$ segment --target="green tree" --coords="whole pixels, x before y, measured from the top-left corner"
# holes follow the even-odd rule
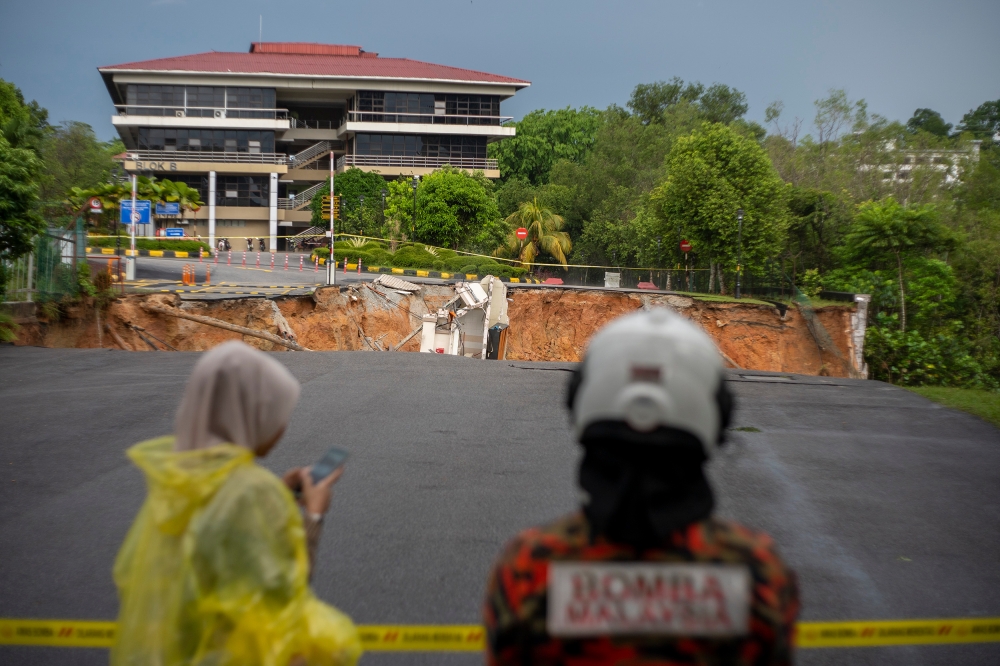
[[[0,78],[0,132],[12,147],[29,149],[37,153],[41,144],[49,130],[48,120],[48,112],[34,101],[26,104],[20,88]]]
[[[992,142],[1000,131],[1000,100],[985,102],[975,109],[970,111],[964,115],[957,129],[961,133],[969,133],[976,139]]]
[[[379,173],[365,171],[354,166],[335,176],[334,186],[336,195],[341,197],[341,219],[336,226],[336,232],[353,233],[364,235],[377,235],[381,230],[381,190],[386,188],[386,181]],[[328,226],[330,222],[321,218],[322,196],[329,195],[329,185],[328,181],[312,199],[310,206],[312,213],[312,224],[316,226]]]
[[[41,185],[41,197],[44,202],[61,201],[72,188],[89,189],[108,182],[115,164],[113,156],[124,151],[124,146],[120,140],[105,142],[98,140],[92,128],[84,122],[68,121],[52,129],[41,145],[41,156],[45,163],[45,177]]]
[[[416,219],[412,240],[456,249],[463,247],[483,250],[495,248],[506,235],[507,229],[501,219],[490,181],[480,171],[470,175],[459,169],[447,166],[422,178],[418,186]]]
[[[15,259],[31,251],[33,238],[44,230],[44,221],[37,211],[38,197],[38,178],[43,166],[32,150],[13,147],[4,136],[0,135],[0,258],[8,260]],[[0,282],[5,283],[4,276],[0,274]],[[0,284],[0,293],[2,293],[4,284]]]
[[[660,220],[659,234],[676,242],[676,231],[692,240],[696,252],[730,269],[735,269],[739,250],[737,240],[738,233],[737,208],[744,208],[742,231],[742,255],[745,265],[760,268],[784,244],[788,223],[787,190],[761,146],[724,125],[704,123],[701,128],[677,140],[667,159],[667,178],[652,192],[651,202]]]
[[[846,244],[854,255],[860,257],[878,258],[888,254],[894,258],[897,270],[900,314],[900,330],[905,333],[907,324],[904,266],[906,259],[919,252],[936,247],[940,249],[947,247],[948,235],[945,229],[938,224],[935,209],[929,206],[902,206],[892,196],[880,201],[869,201],[861,204],[853,227],[846,237]]]
[[[746,99],[746,95],[740,91],[718,83],[709,87],[699,98],[699,106],[705,118],[710,122],[728,124],[733,122],[745,115],[749,108]]]
[[[662,122],[664,113],[671,107],[683,103],[694,104],[701,96],[704,91],[704,86],[698,82],[686,83],[678,77],[674,77],[668,82],[661,81],[648,84],[639,84],[634,88],[630,98],[626,105],[643,124],[657,123]]]
[[[914,113],[912,117],[906,123],[907,129],[914,133],[920,131],[924,131],[936,136],[943,137],[947,137],[951,129],[952,125],[945,122],[941,115],[937,112],[930,109],[922,108],[918,108]]]
[[[541,253],[547,254],[563,265],[567,266],[567,256],[572,248],[572,243],[568,234],[562,230],[565,220],[550,209],[539,204],[536,198],[531,201],[522,203],[518,210],[507,218],[506,222],[512,229],[504,244],[494,252],[494,256],[517,256],[523,265],[531,265]],[[515,236],[518,227],[524,227],[529,234],[523,242]]]
[[[563,159],[578,163],[591,150],[602,121],[602,112],[587,106],[578,109],[542,110],[532,111],[515,124],[516,136],[488,145],[489,156],[498,159],[501,179],[518,178],[533,185],[545,184],[549,179],[549,174],[555,161]]]

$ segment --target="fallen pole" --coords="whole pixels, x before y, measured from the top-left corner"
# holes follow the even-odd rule
[[[422,322],[421,325],[416,328],[409,334],[399,342],[391,347],[389,351],[397,351],[411,339],[416,335],[422,331],[423,327]]]
[[[115,342],[122,350],[127,351],[133,351],[133,348],[121,338],[121,337],[110,325],[106,323],[104,327],[106,331],[110,334]]]
[[[141,307],[147,311],[189,320],[242,334],[260,338],[296,351],[312,351],[293,342],[276,335],[232,324],[214,318],[186,313],[176,309],[145,303]]]

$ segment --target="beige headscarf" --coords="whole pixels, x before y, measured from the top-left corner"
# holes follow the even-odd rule
[[[222,443],[231,443],[251,449],[270,440],[287,425],[300,393],[300,384],[281,363],[239,341],[229,341],[206,353],[197,363],[188,382],[175,418],[176,452],[207,448]]]

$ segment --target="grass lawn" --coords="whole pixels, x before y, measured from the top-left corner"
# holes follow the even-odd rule
[[[1000,392],[977,389],[969,389],[938,387],[906,387],[912,391],[929,399],[946,406],[968,412],[990,422],[1000,428]]]

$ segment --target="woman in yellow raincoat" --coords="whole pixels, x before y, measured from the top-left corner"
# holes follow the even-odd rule
[[[217,666],[353,665],[362,653],[356,629],[348,617],[314,597],[308,585],[311,557],[338,472],[314,486],[306,469],[291,470],[282,481],[253,460],[268,453],[284,432],[300,393],[299,384],[282,364],[240,342],[228,342],[205,354],[195,366],[175,419],[175,434],[134,445],[127,453],[147,477],[148,495],[115,561],[114,576],[120,595],[118,634],[111,656],[112,666]],[[301,486],[305,521],[288,488]]]

